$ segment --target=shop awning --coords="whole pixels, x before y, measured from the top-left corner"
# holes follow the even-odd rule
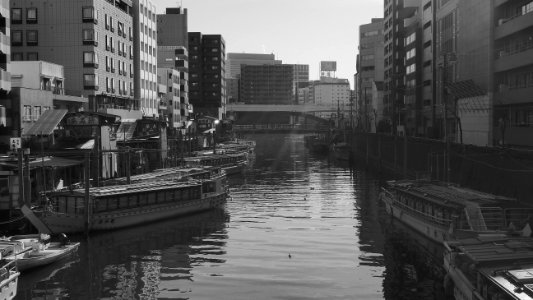
[[[49,109],[44,112],[39,118],[24,134],[25,135],[37,136],[44,135],[51,135],[68,111],[69,110],[63,109]]]
[[[130,121],[122,121],[117,131],[117,141],[123,141],[130,140],[132,139],[135,132],[137,122],[134,120]]]
[[[39,158],[36,159],[30,162],[29,161],[30,168],[51,167],[69,167],[78,165],[82,164],[82,162],[78,160],[69,159],[60,157],[44,157],[43,159]]]

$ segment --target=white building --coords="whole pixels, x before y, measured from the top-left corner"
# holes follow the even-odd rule
[[[133,0],[133,28],[134,34],[133,36],[134,42],[133,52],[134,64],[135,69],[134,76],[135,99],[139,99],[141,111],[143,116],[152,117],[158,117],[159,103],[158,97],[157,74],[157,20],[156,7],[151,1],[145,0]]]

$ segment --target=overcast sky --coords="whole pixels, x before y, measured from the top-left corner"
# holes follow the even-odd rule
[[[286,64],[308,64],[310,68],[310,79],[318,79],[319,62],[323,60],[337,60],[337,77],[349,79],[353,87],[353,76],[356,71],[356,57],[358,42],[358,25],[370,23],[372,17],[383,17],[383,0],[330,0],[324,1],[312,0],[158,0],[153,2],[158,6],[158,13],[163,13],[166,7],[182,6],[188,9],[189,31],[197,31],[207,34],[221,34],[226,42],[226,52],[267,53],[273,53]]]

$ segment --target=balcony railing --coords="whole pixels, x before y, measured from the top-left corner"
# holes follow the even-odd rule
[[[527,40],[517,41],[511,45],[501,48],[496,50],[496,57],[499,58],[512,55],[523,52],[528,50],[533,49],[533,40]]]

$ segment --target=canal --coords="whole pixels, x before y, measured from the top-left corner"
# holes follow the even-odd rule
[[[378,199],[380,181],[376,176],[328,157],[315,157],[305,149],[302,135],[257,135],[248,137],[257,141],[256,152],[252,167],[242,176],[230,178],[230,198],[223,208],[191,216],[93,236],[88,239],[72,237],[83,242],[76,256],[48,267],[21,274],[17,299],[310,299],[445,299],[442,284],[441,259],[438,246],[431,245],[392,221],[385,213]]]

